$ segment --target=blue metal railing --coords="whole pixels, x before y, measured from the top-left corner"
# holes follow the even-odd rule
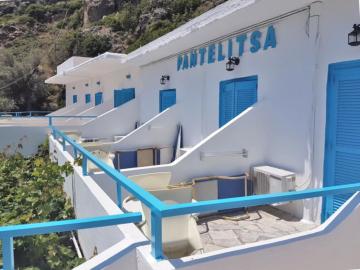
[[[0,120],[2,116],[11,115],[12,117],[19,118],[24,118],[29,119],[27,118],[36,119],[48,119],[48,125],[53,127],[53,123],[55,119],[81,119],[79,120],[86,119],[92,119],[97,118],[97,116],[87,115],[41,115],[42,113],[47,114],[51,112],[31,111],[25,112],[27,111],[23,112],[0,112]]]
[[[273,194],[257,195],[246,197],[242,197],[222,199],[207,201],[169,205],[162,202],[151,194],[134,183],[118,171],[99,160],[89,152],[75,142],[55,127],[51,127],[55,138],[61,137],[64,150],[66,141],[73,147],[74,152],[78,152],[83,154],[83,174],[87,176],[87,160],[91,161],[113,179],[117,183],[118,201],[119,208],[121,205],[121,187],[125,188],[139,200],[143,202],[151,210],[151,243],[153,256],[157,259],[163,259],[164,257],[162,246],[162,220],[163,218],[176,216],[195,213],[200,213],[237,208],[265,205],[282,202],[299,200],[318,197],[325,197],[340,194],[354,193],[360,190],[360,183],[327,187],[322,188]]]
[[[142,217],[141,213],[126,213],[126,214],[80,219],[59,221],[40,223],[28,224],[15,225],[0,227],[0,239],[2,240],[3,266],[4,270],[15,270],[14,257],[13,238],[41,234],[46,234],[58,232],[72,231],[74,230],[95,228],[130,223],[136,223],[141,221]]]
[[[93,119],[98,117],[96,116],[83,115],[69,116],[64,116],[58,115],[60,116],[54,115],[52,116],[45,116],[43,117],[48,118],[48,124],[50,127],[53,126],[53,120],[56,119],[81,119],[79,120],[86,119]]]
[[[52,112],[53,111],[19,111],[15,112],[0,112],[0,116],[11,115],[13,117],[31,117],[36,115],[39,116],[43,116],[48,114]]]
[[[109,176],[116,182],[117,186],[118,196],[117,194],[118,202],[118,206],[122,208],[122,199],[121,188],[124,188],[131,193],[138,199],[150,208],[154,206],[159,207],[165,205],[158,199],[150,193],[139,186],[115,169],[98,159],[90,152],[77,143],[71,138],[56,128],[52,126],[52,134],[55,139],[61,138],[61,143],[64,150],[65,148],[65,142],[69,143],[73,148],[76,159],[78,154],[82,154],[82,171],[83,175],[88,175],[87,168],[87,164],[88,160],[90,161],[103,171]]]

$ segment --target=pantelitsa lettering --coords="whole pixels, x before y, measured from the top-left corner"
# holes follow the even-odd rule
[[[184,70],[194,68],[198,66],[198,65],[202,66],[206,63],[211,64],[216,62],[216,61],[220,62],[232,56],[237,56],[241,57],[244,53],[246,42],[248,42],[250,46],[250,53],[257,53],[260,49],[266,50],[270,48],[276,48],[277,44],[276,32],[274,26],[272,25],[267,28],[265,39],[262,38],[263,33],[257,30],[253,32],[249,35],[245,33],[235,37],[223,42],[215,43],[211,44],[206,47],[202,47],[198,49],[192,51],[186,54],[178,55],[177,64],[177,71]],[[264,44],[262,44],[262,40],[264,40]]]

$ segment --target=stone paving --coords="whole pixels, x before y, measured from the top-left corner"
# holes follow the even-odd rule
[[[198,226],[205,252],[213,251],[221,249],[255,242],[279,237],[312,229],[317,225],[302,222],[292,215],[270,206],[265,206],[261,207],[249,208],[248,214],[248,218],[243,220],[237,221],[226,219],[219,216],[212,216],[200,218],[198,222]],[[236,218],[241,217],[245,218],[247,215],[243,211],[235,213],[228,213],[224,214],[225,217]]]

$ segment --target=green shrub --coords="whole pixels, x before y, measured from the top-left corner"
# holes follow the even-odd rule
[[[77,55],[85,56],[90,57],[94,57],[105,52],[109,51],[112,47],[111,41],[110,37],[106,36],[95,35],[91,33],[78,33],[76,36],[76,43],[77,43],[74,54]]]
[[[30,4],[25,10],[25,14],[26,14],[31,17],[40,22],[45,22],[46,20],[45,16],[48,10],[46,5],[40,4]]]
[[[140,37],[130,44],[127,50],[127,54],[146,44],[154,40],[175,29],[178,25],[177,23],[173,23],[167,20],[157,21],[156,23],[151,25]]]
[[[34,18],[32,17],[27,16],[29,15],[22,15],[17,17],[17,23],[22,24],[28,24],[29,26],[33,26],[35,23],[36,22]]]
[[[133,8],[132,10],[130,6],[127,6],[120,11],[112,15],[105,16],[102,21],[103,24],[107,26],[112,28],[113,31],[129,31],[134,30],[138,23],[138,18],[137,13],[136,11],[135,13]]]
[[[41,222],[69,219],[74,217],[74,213],[70,203],[66,198],[63,189],[64,179],[62,175],[72,173],[72,167],[69,163],[61,166],[51,162],[48,156],[48,145],[40,146],[38,154],[30,158],[26,158],[19,154],[11,155],[7,154],[14,148],[22,149],[22,144],[21,140],[17,146],[8,146],[0,156],[0,224],[4,225]],[[16,269],[39,269],[43,270],[52,269],[56,270],[71,269],[82,262],[76,255],[73,249],[73,245],[70,239],[70,233],[57,233],[59,234],[42,235],[27,237],[20,237],[15,239],[14,246],[15,261]]]
[[[81,27],[82,27],[83,21],[83,12],[80,8],[80,10],[76,10],[71,16],[69,16],[67,20],[62,20],[56,24],[56,27],[60,29],[66,28],[75,30]]]
[[[201,0],[172,0],[174,1],[170,1],[169,9],[171,10],[172,14],[183,14],[187,12],[191,12],[193,11],[201,5]]]

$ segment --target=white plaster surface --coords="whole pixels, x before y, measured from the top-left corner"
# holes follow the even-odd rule
[[[65,178],[64,189],[71,200],[73,204],[77,218],[81,218],[101,216],[120,214],[123,213],[117,206],[97,184],[93,180],[91,176],[82,176],[82,170],[79,166],[75,166],[73,174]],[[136,245],[144,244],[147,240],[141,233],[134,224],[124,224],[122,225],[91,229],[78,230],[79,241],[86,260],[92,258],[93,256],[102,252],[122,241],[123,244],[122,249],[129,249],[124,254],[124,258],[121,257],[114,265],[120,266],[123,259],[126,263],[131,255]],[[60,165],[67,161],[73,162],[73,159],[68,152],[63,152],[61,144],[50,136],[50,149],[53,159],[57,160]],[[129,266],[134,264],[129,263]]]
[[[79,130],[82,136],[82,137],[97,138],[112,138],[116,135],[126,135],[130,132],[134,130],[136,121],[138,120],[138,104],[136,98],[126,103],[119,107],[111,109],[102,114],[97,118],[91,120],[83,125]]]

